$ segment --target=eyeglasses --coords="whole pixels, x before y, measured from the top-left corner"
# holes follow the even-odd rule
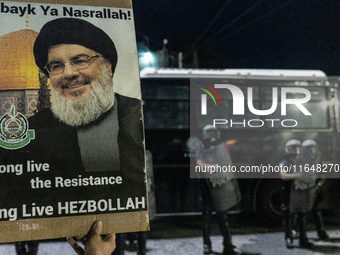
[[[65,68],[65,64],[68,63],[75,69],[78,70],[86,69],[91,63],[91,59],[98,57],[100,57],[101,56],[97,54],[97,55],[91,57],[87,55],[78,55],[70,59],[69,62],[57,61],[52,61],[47,64],[44,68],[46,69],[49,74],[53,75],[57,75],[63,73]]]

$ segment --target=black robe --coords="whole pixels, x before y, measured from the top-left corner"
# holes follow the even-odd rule
[[[66,125],[54,117],[50,108],[40,112],[28,119],[30,129],[35,129],[35,139],[30,144],[19,150],[10,150],[0,149],[0,165],[15,164],[23,164],[24,171],[22,175],[17,175],[13,173],[2,174],[0,181],[2,188],[0,198],[0,208],[16,207],[21,208],[21,204],[34,204],[48,205],[52,201],[56,203],[62,201],[88,200],[111,199],[146,196],[146,192],[144,160],[144,139],[141,108],[141,101],[116,94],[118,105],[117,109],[119,126],[118,141],[120,160],[120,170],[111,173],[98,171],[94,172],[85,172],[81,157],[76,128]],[[108,176],[122,176],[122,184],[110,185],[86,186],[55,187],[55,176],[65,179],[75,179],[80,178]],[[49,163],[49,171],[27,172],[27,162],[38,164]],[[51,181],[51,187],[37,188],[32,188],[31,180],[40,181],[41,186],[47,180]],[[100,121],[107,116],[104,114],[96,123]],[[110,139],[110,133],[107,138]]]

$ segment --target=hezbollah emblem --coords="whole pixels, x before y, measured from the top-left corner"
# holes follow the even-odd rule
[[[15,107],[16,106],[12,105],[10,112],[3,115],[0,120],[0,146],[6,149],[12,149],[12,150],[21,148],[27,145],[31,140],[35,138],[34,130],[29,130],[28,122],[25,116],[20,113],[15,111]]]

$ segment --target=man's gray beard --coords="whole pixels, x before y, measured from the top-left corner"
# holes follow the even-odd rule
[[[107,72],[103,72],[102,76],[95,80],[91,82],[91,92],[89,97],[73,101],[69,100],[61,94],[62,89],[56,89],[51,86],[51,90],[52,100],[51,107],[52,111],[57,118],[68,125],[73,126],[79,126],[86,125],[93,121],[97,120],[105,111],[107,111],[109,106],[113,104],[114,100],[114,96],[112,78]]]

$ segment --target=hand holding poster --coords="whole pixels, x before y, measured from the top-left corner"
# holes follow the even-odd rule
[[[3,230],[0,236],[0,242],[54,238],[81,234],[86,232],[95,220],[103,221],[104,233],[121,232],[144,231],[148,229],[148,222],[142,113],[137,52],[131,5],[131,1],[119,1],[106,7],[72,5],[64,4],[56,4],[52,1],[48,4],[13,2],[4,1],[0,3],[0,19],[3,26],[0,33],[0,47],[4,49],[2,61],[3,69],[0,73],[0,95],[1,99],[0,156],[1,191],[0,200],[0,224]],[[106,1],[97,1],[96,5],[105,5]]]

